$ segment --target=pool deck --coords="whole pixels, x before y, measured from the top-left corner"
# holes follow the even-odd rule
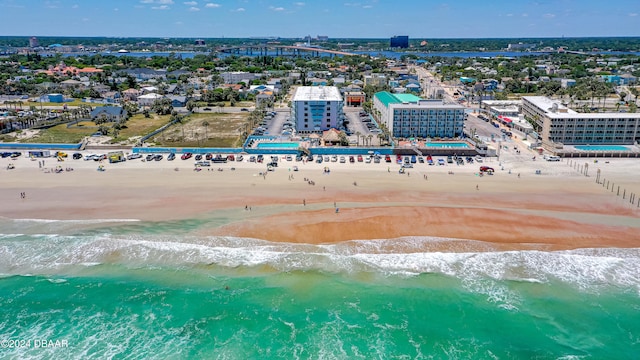
[[[566,145],[561,149],[557,149],[554,154],[561,157],[574,158],[586,157],[601,158],[607,157],[612,158],[640,158],[640,147],[636,145],[601,145],[603,146],[602,150],[586,150],[578,148],[572,145]],[[607,146],[625,147],[625,150],[619,149],[606,149]],[[597,145],[589,145],[592,146],[599,146]]]

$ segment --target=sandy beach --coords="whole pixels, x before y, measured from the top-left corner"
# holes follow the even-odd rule
[[[222,225],[213,225],[202,230],[202,234],[247,237],[276,241],[304,243],[332,243],[350,240],[385,239],[413,236],[465,239],[485,242],[489,250],[532,249],[550,250],[599,247],[640,247],[640,208],[629,202],[629,193],[640,194],[640,162],[633,159],[608,159],[549,162],[505,151],[499,159],[486,159],[483,164],[432,166],[418,163],[404,174],[398,174],[399,165],[383,163],[298,163],[281,159],[278,169],[264,176],[266,165],[246,161],[215,164],[198,172],[193,170],[193,160],[146,162],[134,160],[116,164],[103,163],[107,171],[97,172],[98,162],[69,159],[61,163],[49,157],[41,169],[39,161],[26,158],[0,160],[0,216],[15,219],[136,219],[146,221],[161,221],[193,218],[213,214],[225,219]],[[478,176],[479,165],[489,165],[497,170],[493,176]],[[581,174],[576,167],[589,164],[588,177]],[[604,185],[596,183],[596,173],[599,168]],[[58,165],[74,171],[51,172]],[[8,163],[15,164],[15,169],[7,170]],[[330,167],[330,174],[322,173],[325,167]]]

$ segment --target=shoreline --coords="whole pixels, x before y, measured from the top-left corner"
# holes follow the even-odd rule
[[[479,164],[436,166],[417,164],[404,175],[398,174],[398,164],[301,163],[281,161],[278,168],[264,176],[266,165],[248,162],[219,164],[195,173],[192,161],[154,162],[129,161],[117,164],[105,164],[106,172],[95,171],[99,164],[93,161],[46,159],[45,167],[73,167],[73,171],[55,174],[39,168],[39,161],[2,159],[0,163],[0,197],[5,205],[0,210],[0,216],[12,219],[55,219],[80,220],[103,219],[138,219],[142,221],[172,221],[197,218],[204,219],[204,226],[193,231],[198,235],[247,237],[279,242],[326,244],[355,240],[390,239],[412,236],[481,241],[500,249],[525,249],[556,250],[615,247],[626,248],[640,247],[640,241],[632,235],[640,230],[640,209],[596,183],[594,178],[581,175],[563,162],[532,161],[526,156],[503,156],[500,162],[488,160],[485,164],[496,168],[496,175],[479,177],[477,173]],[[601,171],[631,192],[640,193],[634,174],[640,173],[640,162],[632,159],[610,159]],[[12,170],[4,170],[9,161],[17,167]],[[325,166],[331,167],[330,175],[321,173]],[[291,170],[294,165],[300,167],[298,172]],[[19,195],[22,191],[27,195],[24,200]],[[535,170],[541,170],[543,175],[535,175]],[[216,219],[209,224],[206,217]]]

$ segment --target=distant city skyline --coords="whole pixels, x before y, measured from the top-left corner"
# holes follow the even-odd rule
[[[603,1],[599,0],[551,0],[519,1],[495,0],[484,2],[460,0],[455,1],[407,0],[360,0],[288,1],[266,0],[121,0],[101,1],[63,0],[0,0],[0,9],[3,19],[0,23],[0,34],[7,36],[69,36],[230,38],[261,37],[301,38],[307,35],[335,38],[386,38],[395,35],[406,35],[415,39],[442,38],[586,37],[591,36],[640,36],[640,3],[636,0]]]

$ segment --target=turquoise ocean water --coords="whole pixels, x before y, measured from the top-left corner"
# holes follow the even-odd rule
[[[197,219],[160,223],[97,221],[0,220],[0,359],[449,359],[638,359],[640,352],[640,249],[593,249],[553,252],[528,251],[447,253],[424,251],[445,241],[462,249],[473,243],[423,237],[368,241],[354,241],[333,245],[280,244],[254,239],[201,236],[199,231],[222,219]],[[50,345],[58,341],[61,347],[42,346],[43,341]]]

